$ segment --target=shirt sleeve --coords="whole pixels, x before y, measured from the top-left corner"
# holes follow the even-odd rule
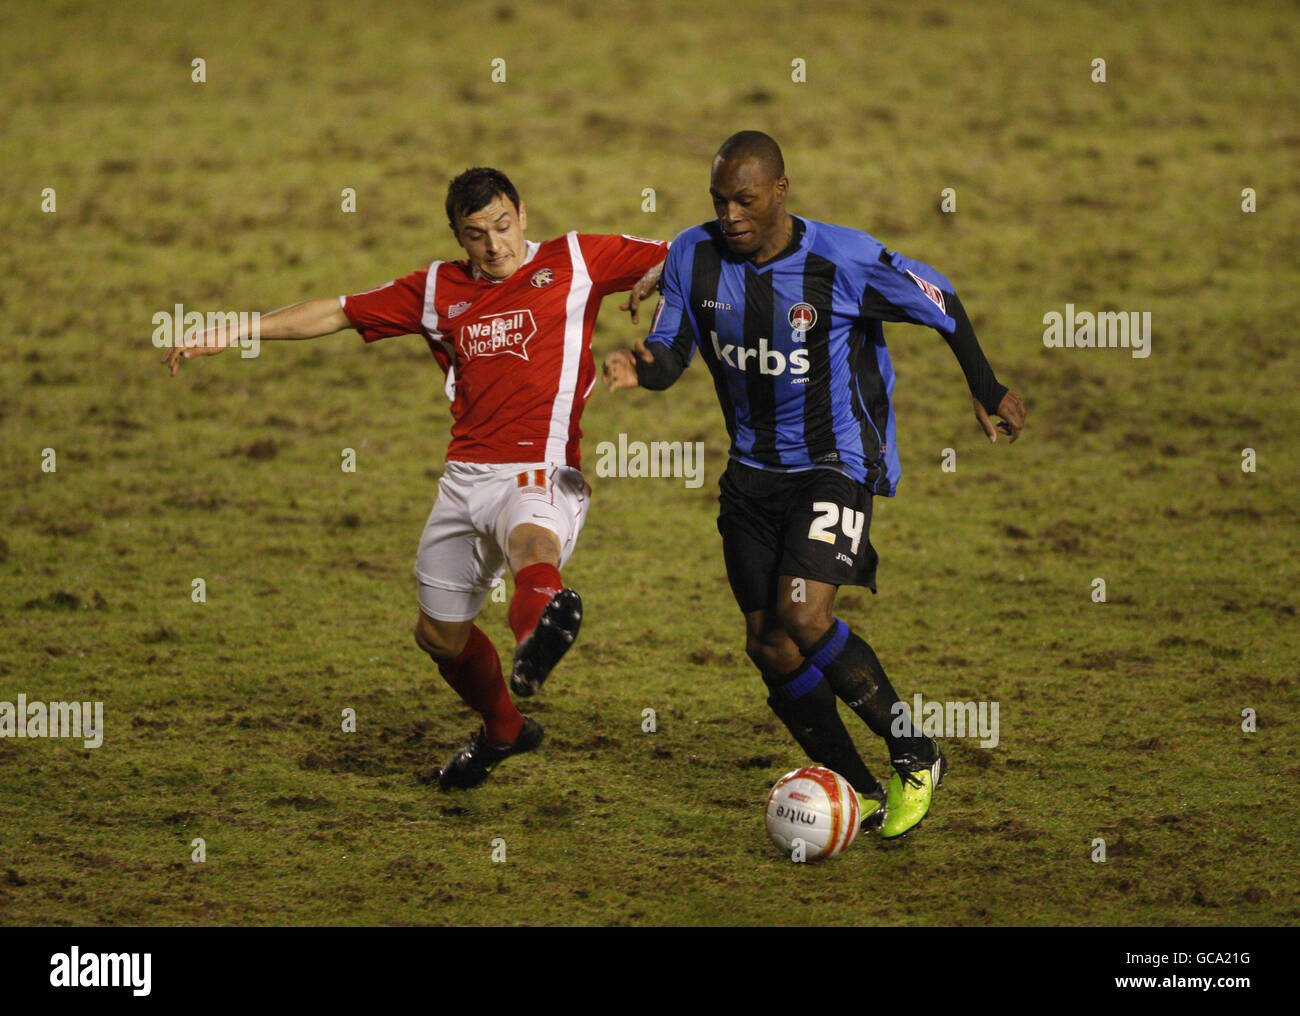
[[[387,337],[408,334],[421,334],[428,267],[401,277],[375,289],[340,298],[342,309],[352,326],[359,331],[364,341],[370,342]]]
[[[895,252],[883,251],[874,265],[868,267],[862,298],[862,317],[921,324],[934,328],[945,338],[961,366],[971,393],[989,413],[995,413],[1007,389],[999,383],[979,344],[968,316],[950,281],[931,267]]]
[[[957,324],[947,313],[949,299],[954,291],[952,284],[941,274],[929,266],[894,252],[882,251],[877,260],[866,267],[861,303],[862,316],[883,321],[908,322],[930,326],[949,336]]]
[[[637,360],[638,378],[643,387],[658,391],[671,385],[689,364],[693,356],[698,336],[697,326],[687,301],[691,288],[694,246],[679,239],[672,244],[661,279],[661,299],[656,309],[646,344],[654,356],[654,362],[650,364]]]
[[[601,295],[629,290],[645,273],[665,259],[668,249],[667,242],[625,235],[578,234],[578,239],[594,286]]]

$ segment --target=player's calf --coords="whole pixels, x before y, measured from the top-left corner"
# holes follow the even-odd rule
[[[514,744],[525,724],[525,718],[516,707],[507,690],[499,658],[492,641],[473,622],[467,622],[469,631],[461,652],[453,657],[435,657],[438,671],[463,702],[482,717],[486,736],[491,745]],[[423,634],[416,639],[425,645]]]
[[[768,704],[812,762],[824,766],[844,777],[861,797],[884,802],[885,791],[863,762],[838,713],[835,695],[819,670],[807,662],[792,673],[783,675],[767,673],[762,676],[769,690]],[[863,808],[864,817],[872,809]]]

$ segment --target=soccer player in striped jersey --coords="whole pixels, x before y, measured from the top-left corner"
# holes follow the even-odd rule
[[[899,700],[872,648],[833,613],[836,589],[845,584],[875,588],[877,554],[868,537],[874,496],[894,496],[901,471],[891,397],[895,380],[881,322],[911,322],[937,329],[955,353],[973,396],[976,417],[992,442],[1000,431],[1016,441],[1026,416],[1022,399],[997,382],[950,281],[929,266],[889,250],[865,232],[793,216],[784,208],[788,187],[781,150],[768,135],[746,130],[727,139],[713,161],[710,191],[718,218],[682,232],[674,241],[661,277],[662,298],[646,341],[607,356],[604,370],[611,390],[640,386],[659,391],[675,383],[697,349],[711,373],[731,441],[728,464],[720,482],[720,530],[729,582],[746,622],[747,650],[769,690],[768,703],[809,757],[848,778],[863,801],[864,828],[879,827],[886,839],[904,835],[923,820],[947,764],[936,743],[895,720]],[[867,768],[837,713],[837,696],[888,744],[893,770],[886,790]]]
[[[590,492],[579,466],[580,415],[596,379],[590,341],[601,299],[609,293],[633,290],[625,309],[633,311],[657,278],[668,244],[624,235],[567,234],[541,243],[526,241],[527,210],[508,178],[498,170],[478,167],[453,179],[445,201],[449,225],[467,260],[437,261],[366,293],[304,301],[262,317],[259,339],[307,339],[354,327],[366,342],[397,335],[421,334],[445,376],[453,421],[447,461],[415,561],[420,603],[414,638],[463,701],[481,715],[483,723],[438,775],[442,789],[478,787],[498,761],[540,745],[543,728],[519,711],[506,688],[497,651],[474,621],[507,566],[516,582],[507,617],[517,642],[510,685],[518,696],[533,696],[578,634],[583,608],[578,592],[564,586],[560,575],[585,521]],[[164,360],[175,374],[183,358],[211,354],[247,337],[219,330],[172,349]]]

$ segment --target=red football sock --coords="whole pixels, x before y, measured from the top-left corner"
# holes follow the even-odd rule
[[[467,644],[461,654],[453,659],[438,661],[438,668],[443,677],[465,703],[481,715],[488,739],[497,744],[511,744],[517,739],[524,723],[524,718],[514,704],[504,683],[499,657],[491,641],[477,626],[473,626]]]
[[[563,589],[561,574],[555,566],[545,563],[537,563],[521,569],[515,576],[515,591],[509,607],[508,622],[519,644],[536,628],[543,610],[552,597]]]

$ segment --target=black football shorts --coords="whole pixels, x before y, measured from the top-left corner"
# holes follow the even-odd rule
[[[731,460],[720,479],[718,530],[722,536],[727,575],[736,600],[744,614],[776,606],[778,578],[785,575],[836,585],[863,585],[874,591],[878,555],[868,539],[873,497],[866,486],[835,470],[818,468],[790,474],[754,468]]]

